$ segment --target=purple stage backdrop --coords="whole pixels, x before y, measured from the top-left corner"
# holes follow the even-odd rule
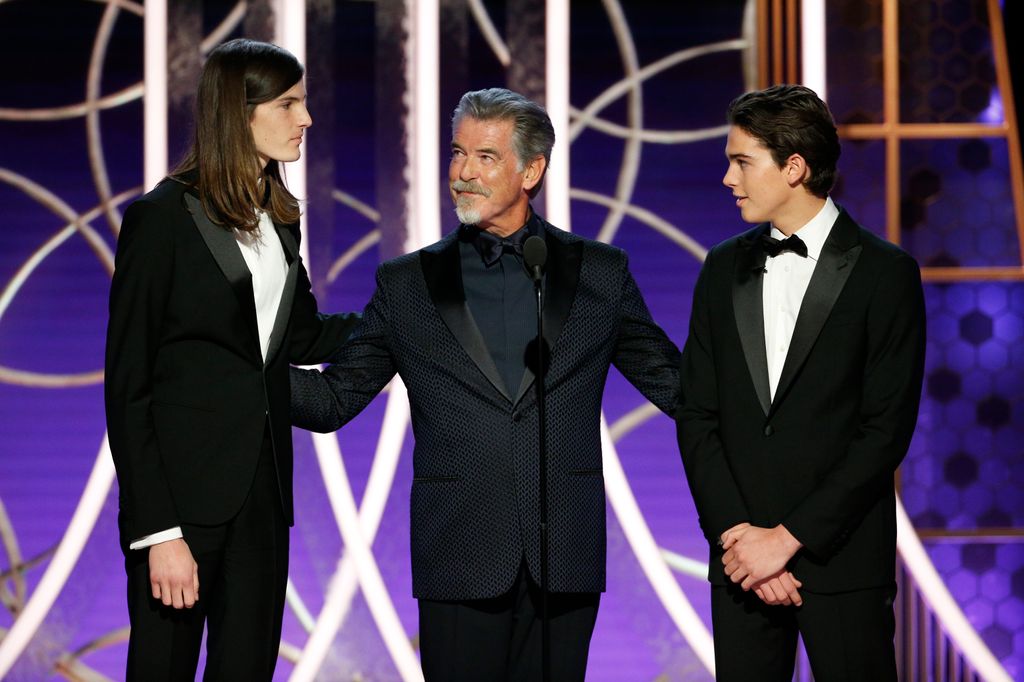
[[[72,0],[0,2],[0,62],[6,65],[0,97],[0,591],[0,638],[36,591],[77,509],[105,442],[102,372],[107,296],[121,212],[142,188],[142,4]],[[744,2],[607,2],[571,3],[571,134],[557,144],[571,149],[572,230],[622,247],[655,318],[680,346],[685,342],[692,290],[704,249],[744,228],[722,180],[725,112],[729,100],[753,85],[743,77],[754,55],[743,29]],[[1024,282],[963,282],[926,285],[929,322],[926,388],[916,437],[900,476],[902,498],[937,567],[976,630],[1013,677],[1024,678],[1024,546],[1011,531],[988,537],[983,530],[1024,526]],[[308,1],[308,88],[314,125],[309,134],[308,266],[323,310],[358,310],[369,300],[376,263],[401,251],[401,84],[395,82],[402,30],[393,16],[402,2]],[[903,243],[923,265],[1021,265],[1005,141],[907,140],[903,150]],[[8,679],[122,679],[126,645],[125,579],[117,539],[117,483],[101,499],[102,508],[68,579]],[[605,394],[605,415],[631,492],[683,595],[709,628],[707,583],[700,575],[706,554],[676,446],[674,427],[613,370]],[[608,581],[591,650],[588,680],[704,680],[711,679],[655,592],[615,509],[609,506]],[[987,121],[1000,113],[984,2],[949,1],[908,27],[918,51],[908,55],[904,114],[908,120]],[[383,495],[372,552],[405,632],[415,642],[417,624],[409,574],[408,523],[412,433],[406,430],[391,479],[381,441],[388,395],[383,394],[335,440],[357,505]],[[296,526],[292,533],[292,597],[285,615],[283,653],[275,680],[287,678],[331,589],[340,589],[344,550],[323,469],[324,447],[296,430]],[[504,66],[466,3],[442,1],[441,158],[447,164],[447,118],[462,91],[499,84],[536,94],[529,63],[518,70]],[[840,124],[881,120],[876,72],[851,58],[878,45],[877,2],[829,2],[830,98]],[[200,41],[226,26],[223,37],[264,36],[259,1],[233,20],[241,3],[208,1],[172,4],[170,133],[172,158],[183,149]],[[323,680],[399,680],[364,594],[356,587],[320,672]],[[835,196],[859,221],[882,234],[886,217],[882,142],[846,142]],[[543,26],[543,1],[481,2],[512,54],[529,55]],[[443,195],[443,232],[457,224]]]

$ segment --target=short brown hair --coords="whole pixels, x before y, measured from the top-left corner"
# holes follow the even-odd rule
[[[804,183],[808,190],[818,196],[824,197],[835,184],[836,167],[841,151],[834,120],[826,104],[811,89],[798,85],[776,85],[765,90],[746,93],[731,102],[727,114],[729,123],[740,128],[763,144],[771,153],[774,161],[781,167],[793,153],[803,157],[811,171],[811,177]]]

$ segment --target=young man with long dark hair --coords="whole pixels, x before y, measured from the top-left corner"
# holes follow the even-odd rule
[[[281,163],[299,159],[302,136],[312,122],[306,107],[302,65],[289,52],[268,43],[237,39],[210,52],[198,84],[194,143],[177,170],[126,210],[119,238],[110,300],[105,393],[109,438],[119,483],[119,527],[126,564],[131,631],[126,675],[129,680],[194,680],[205,622],[208,632],[205,680],[270,680],[277,660],[287,576],[289,531],[293,518],[288,365],[320,362],[344,341],[355,321],[353,315],[320,316],[298,252],[300,204],[283,183]]]

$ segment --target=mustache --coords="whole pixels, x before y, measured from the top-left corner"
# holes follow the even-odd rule
[[[459,192],[468,192],[483,195],[481,196],[488,197],[491,195],[491,191],[481,185],[473,182],[457,180],[451,183],[452,190]]]

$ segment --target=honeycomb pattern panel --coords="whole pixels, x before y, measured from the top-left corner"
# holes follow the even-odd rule
[[[928,284],[926,294],[929,331],[922,405],[914,441],[901,470],[901,486],[904,504],[916,527],[948,530],[1020,526],[1024,523],[1024,456],[1024,283]]]
[[[900,116],[902,122],[925,123],[1000,122],[1004,119],[997,86],[986,0],[936,0],[931,2],[899,2],[900,81],[901,85]]]
[[[837,0],[826,4],[827,43],[828,47],[827,74],[829,103],[838,124],[882,123],[883,119],[882,14],[881,0]]]
[[[976,542],[955,542],[933,539],[928,542],[927,548],[933,562],[969,621],[1013,680],[1024,679],[1024,543]]]
[[[842,140],[842,153],[839,162],[839,171],[835,187],[830,194],[837,203],[845,209],[862,226],[880,236],[885,237],[886,216],[885,199],[885,175],[883,171],[885,164],[885,141],[849,140]]]
[[[924,266],[1015,266],[1021,264],[1020,245],[1016,224],[1009,169],[1008,148],[1005,139],[984,139],[907,140],[901,141],[901,234],[903,246]]]

